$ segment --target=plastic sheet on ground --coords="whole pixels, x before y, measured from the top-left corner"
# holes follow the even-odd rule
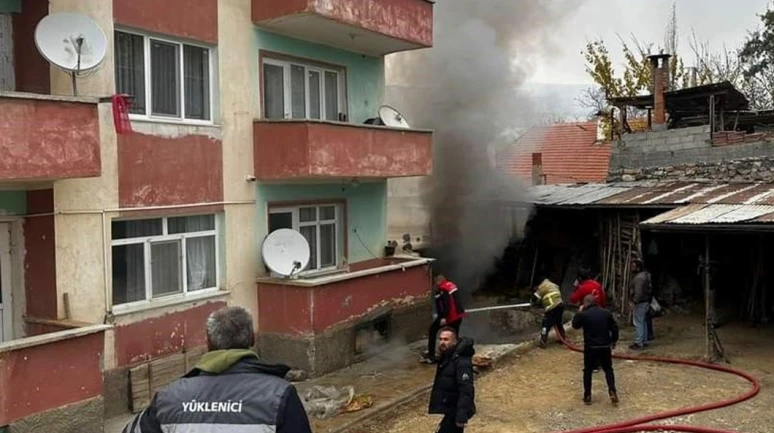
[[[331,386],[314,386],[305,390],[302,395],[302,401],[308,415],[321,419],[325,419],[333,417],[342,412],[353,412],[373,406],[373,399],[369,396],[355,396],[354,386],[346,386],[338,388]]]

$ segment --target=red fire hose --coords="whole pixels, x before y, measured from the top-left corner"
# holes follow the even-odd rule
[[[703,362],[657,357],[622,355],[613,355],[615,359],[656,362],[681,365],[686,365],[735,375],[744,379],[751,383],[751,389],[745,393],[734,398],[703,405],[673,410],[607,425],[570,430],[562,433],[634,433],[650,431],[700,433],[738,433],[734,431],[683,425],[642,425],[655,421],[727,407],[751,399],[760,392],[760,385],[757,379],[742,371],[727,367]],[[571,350],[583,353],[582,349],[572,345],[558,334],[560,340]]]

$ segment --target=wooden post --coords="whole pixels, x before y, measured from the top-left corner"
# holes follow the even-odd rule
[[[704,268],[705,298],[705,335],[706,359],[710,362],[712,355],[712,349],[710,339],[711,314],[710,291],[710,250],[709,235],[705,235],[705,245]]]

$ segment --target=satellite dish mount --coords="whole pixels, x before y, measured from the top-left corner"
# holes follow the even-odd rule
[[[45,16],[38,24],[35,31],[35,43],[42,56],[50,63],[70,73],[74,96],[78,96],[77,77],[92,72],[100,66],[106,55],[107,49],[107,39],[101,28],[91,19],[86,15],[71,13],[59,13]]]

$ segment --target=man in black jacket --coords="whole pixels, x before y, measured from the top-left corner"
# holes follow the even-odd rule
[[[583,378],[584,392],[583,401],[587,404],[591,404],[592,375],[595,368],[599,365],[605,373],[606,380],[610,398],[613,404],[618,404],[618,399],[612,362],[612,350],[615,346],[619,337],[619,328],[611,312],[596,305],[596,300],[593,295],[589,295],[584,298],[584,304],[579,312],[573,317],[572,326],[576,329],[583,329],[584,339],[584,363]]]
[[[242,307],[226,307],[211,313],[206,324],[206,336],[209,350],[201,359],[193,370],[156,394],[148,407],[134,418],[124,429],[124,433],[162,433],[173,432],[198,433],[263,431],[281,433],[311,433],[311,428],[304,408],[294,386],[284,379],[290,368],[282,365],[268,365],[260,362],[256,354],[250,350],[254,343],[253,321],[249,312]]]
[[[442,414],[443,418],[436,433],[463,433],[466,425],[476,412],[475,403],[475,393],[473,380],[472,357],[475,352],[473,340],[463,337],[458,340],[456,330],[448,326],[442,328],[439,333],[439,348],[441,355],[432,389],[429,406],[429,414]]]

